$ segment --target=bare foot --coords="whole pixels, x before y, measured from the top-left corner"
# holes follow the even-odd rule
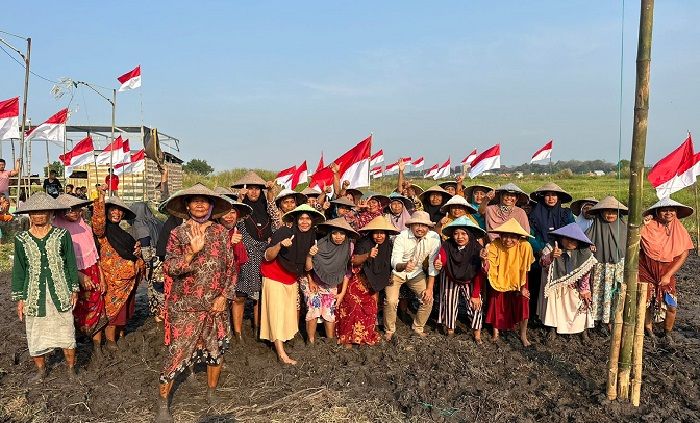
[[[476,343],[480,345],[484,343],[483,342],[481,336],[481,332],[480,330],[478,331],[474,331],[474,339]]]
[[[528,347],[532,345],[531,344],[527,338],[526,336],[520,338],[522,343],[524,347]]]
[[[454,329],[447,329],[447,337],[453,337],[455,336],[455,332]]]
[[[279,361],[283,363],[284,364],[292,365],[296,365],[297,363],[297,361],[290,358],[289,356],[285,355],[279,357]]]
[[[352,349],[352,344],[346,344],[343,346],[347,349]]]
[[[414,330],[414,333],[419,336],[422,337],[427,337],[427,334],[426,333],[421,331],[421,332]]]
[[[392,340],[393,334],[394,333],[385,333],[384,337],[385,341],[390,342]]]
[[[497,342],[500,340],[499,332],[498,329],[494,329],[493,332],[492,338],[492,342],[496,343]]]

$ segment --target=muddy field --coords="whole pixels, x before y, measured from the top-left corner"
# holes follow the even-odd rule
[[[424,339],[409,335],[410,327],[400,324],[398,336],[392,343],[348,350],[323,342],[307,347],[300,338],[289,343],[288,351],[300,364],[293,368],[277,364],[273,350],[266,344],[254,342],[247,327],[249,343],[233,345],[227,354],[220,386],[222,403],[214,408],[205,406],[205,369],[176,385],[172,409],[176,422],[288,422],[292,421],[357,422],[431,421],[442,422],[599,422],[639,421],[650,422],[700,422],[700,280],[696,270],[700,261],[694,254],[681,272],[676,347],[646,344],[642,406],[636,409],[627,404],[607,402],[604,393],[609,339],[595,332],[586,345],[577,337],[561,337],[551,345],[545,345],[543,328],[531,329],[532,348],[524,349],[512,332],[496,345],[485,335],[485,343],[478,347],[463,330],[450,340],[431,327],[430,336]],[[17,321],[14,304],[9,299],[9,273],[0,273],[0,422],[146,422],[154,419],[158,375],[162,360],[162,333],[147,313],[142,288],[137,317],[130,325],[119,354],[99,363],[90,362],[90,344],[79,344],[80,384],[68,383],[61,353],[56,353],[50,361],[50,376],[43,386],[28,386],[27,381],[34,369],[26,350],[23,324]]]

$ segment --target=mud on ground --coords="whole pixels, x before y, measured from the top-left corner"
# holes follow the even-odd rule
[[[607,400],[604,394],[609,338],[594,332],[585,345],[579,337],[561,337],[546,346],[544,328],[530,329],[531,348],[524,350],[514,333],[506,333],[502,342],[494,345],[486,335],[484,345],[476,346],[462,323],[455,338],[447,339],[432,326],[428,338],[411,337],[409,325],[400,325],[397,338],[391,343],[347,350],[322,341],[309,347],[299,338],[288,343],[288,353],[300,362],[295,368],[280,365],[268,344],[253,341],[249,327],[246,344],[233,344],[227,354],[220,385],[221,404],[207,408],[204,397],[206,381],[205,368],[198,368],[193,379],[179,380],[174,393],[172,411],[176,422],[371,422],[431,421],[440,422],[691,422],[700,421],[700,278],[697,271],[700,261],[694,254],[679,274],[679,307],[675,347],[669,348],[646,341],[641,408]],[[162,332],[147,313],[144,289],[140,289],[137,315],[120,344],[121,352],[100,363],[90,362],[90,342],[79,343],[80,384],[68,383],[62,353],[56,352],[49,361],[50,376],[42,386],[27,385],[34,368],[27,351],[24,325],[16,318],[15,305],[9,299],[9,272],[0,275],[0,422],[153,422],[159,375],[163,357]]]

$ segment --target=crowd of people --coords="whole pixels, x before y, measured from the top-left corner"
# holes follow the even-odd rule
[[[284,343],[298,336],[301,325],[308,344],[318,342],[321,326],[326,339],[346,347],[391,341],[397,332],[397,314],[416,306],[410,330],[418,337],[428,336],[427,326],[433,312],[444,336],[454,337],[461,308],[465,309],[467,327],[476,344],[484,342],[483,328],[490,328],[490,340],[498,342],[503,331],[515,330],[524,347],[529,347],[528,326],[534,320],[549,328],[547,339],[578,334],[585,340],[591,328],[608,334],[624,267],[628,209],[615,197],[576,199],[554,183],[546,183],[528,195],[512,182],[496,188],[483,185],[464,186],[462,177],[424,189],[406,180],[401,166],[397,189],[388,195],[352,189],[340,176],[336,165],[334,184],[323,191],[307,188],[301,192],[279,189],[250,171],[230,187],[209,188],[200,184],[174,193],[157,208],[168,220],[160,221],[146,203],[126,204],[116,196],[107,197],[103,186],[94,202],[62,193],[55,199],[42,191],[31,195],[16,212],[29,214],[30,228],[16,236],[12,291],[19,319],[25,321],[29,350],[36,367],[36,382],[47,377],[45,354],[60,347],[64,351],[70,378],[78,377],[75,355],[76,331],[93,341],[93,360],[102,360],[103,348],[118,355],[120,339],[135,309],[136,286],[147,282],[149,308],[156,321],[163,323],[167,352],[159,380],[158,421],[172,421],[169,404],[174,379],[197,362],[207,365],[207,401],[215,403],[224,354],[231,342],[269,341],[281,363],[294,366],[298,361],[287,353]],[[664,321],[664,342],[674,343],[672,332],[678,303],[675,276],[694,246],[680,220],[693,214],[692,208],[666,198],[646,209],[642,235],[639,280],[650,283],[646,333],[656,339],[652,324]],[[246,337],[243,321],[245,305],[253,305],[254,340]],[[93,207],[90,226],[83,217],[83,207]]]

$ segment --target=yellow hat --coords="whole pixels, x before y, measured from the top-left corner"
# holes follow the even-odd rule
[[[514,234],[523,237],[527,237],[534,238],[525,231],[515,218],[511,218],[498,227],[493,229],[489,230],[490,233],[505,233]]]

